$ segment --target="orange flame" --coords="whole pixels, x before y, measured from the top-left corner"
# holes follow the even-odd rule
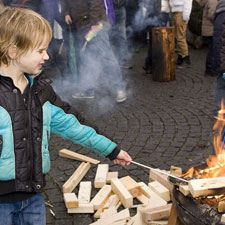
[[[195,176],[198,178],[208,178],[225,176],[225,145],[222,141],[222,138],[223,130],[225,127],[225,109],[223,99],[221,102],[221,108],[218,112],[218,115],[217,120],[213,127],[213,130],[216,131],[213,138],[213,143],[215,151],[215,155],[211,155],[206,159],[207,167],[207,168],[203,170],[191,168],[184,174],[183,175],[184,178],[193,178],[191,177]]]

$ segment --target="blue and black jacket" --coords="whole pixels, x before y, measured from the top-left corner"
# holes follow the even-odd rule
[[[111,141],[107,138],[97,133],[93,128],[89,127],[90,123],[83,118],[76,110],[67,103],[61,100],[54,91],[50,84],[50,80],[43,72],[33,80],[30,76],[26,75],[30,86],[27,95],[27,101],[24,101],[23,96],[18,88],[14,86],[13,82],[11,78],[0,75],[0,195],[16,192],[41,192],[45,184],[44,176],[50,169],[50,162],[48,144],[50,137],[50,133],[56,134],[92,150],[102,157],[108,156],[110,159],[114,159],[120,151],[115,143]]]

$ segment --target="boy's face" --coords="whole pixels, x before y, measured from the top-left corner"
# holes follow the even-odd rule
[[[19,66],[19,70],[23,73],[27,73],[31,75],[34,75],[40,73],[42,69],[44,62],[49,59],[49,57],[46,51],[47,51],[48,44],[40,44],[42,45],[34,49],[30,49],[28,52],[23,55],[18,59],[17,64]]]

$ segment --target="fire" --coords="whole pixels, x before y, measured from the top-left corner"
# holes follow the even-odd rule
[[[194,169],[193,167],[188,170],[183,176],[185,178],[191,178],[194,176],[198,178],[209,178],[225,176],[225,144],[222,140],[225,135],[225,109],[223,101],[221,103],[221,108],[218,112],[218,115],[216,123],[214,124],[213,129],[216,133],[214,135],[213,139],[213,143],[215,151],[215,155],[211,155],[206,159],[207,167],[207,168],[202,170],[200,169]]]

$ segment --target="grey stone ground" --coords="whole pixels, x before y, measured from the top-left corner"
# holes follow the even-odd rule
[[[190,52],[192,64],[190,69],[176,71],[176,80],[168,83],[154,82],[151,76],[146,76],[142,68],[147,49],[142,49],[139,53],[135,54],[132,60],[134,68],[128,71],[124,71],[126,81],[129,94],[128,100],[124,103],[120,104],[116,104],[107,97],[104,97],[103,100],[106,106],[102,103],[102,97],[98,96],[94,100],[84,101],[76,101],[73,99],[67,99],[85,116],[97,124],[107,135],[111,137],[138,162],[154,167],[162,169],[169,169],[171,165],[180,166],[185,170],[194,165],[201,164],[213,150],[212,143],[212,127],[214,122],[213,113],[216,77],[204,77],[203,72],[206,49],[198,50],[191,49]],[[70,215],[66,213],[61,190],[63,184],[72,174],[79,164],[78,162],[58,157],[58,150],[65,148],[99,159],[95,154],[68,141],[52,135],[50,144],[52,165],[50,174],[47,177],[47,185],[45,189],[45,197],[53,206],[55,217],[49,212],[49,207],[47,207],[47,224],[56,225],[86,225],[93,221],[92,215],[84,214],[80,214]],[[129,175],[137,181],[143,181],[147,183],[149,171],[143,168],[132,165],[124,168],[114,165],[106,159],[100,159],[105,163],[110,163],[110,171],[119,171],[119,176]],[[93,182],[96,170],[96,166],[92,165],[91,169],[83,180],[88,180]],[[61,93],[63,99],[68,93],[65,91]],[[92,190],[92,196],[96,195],[96,190]]]

